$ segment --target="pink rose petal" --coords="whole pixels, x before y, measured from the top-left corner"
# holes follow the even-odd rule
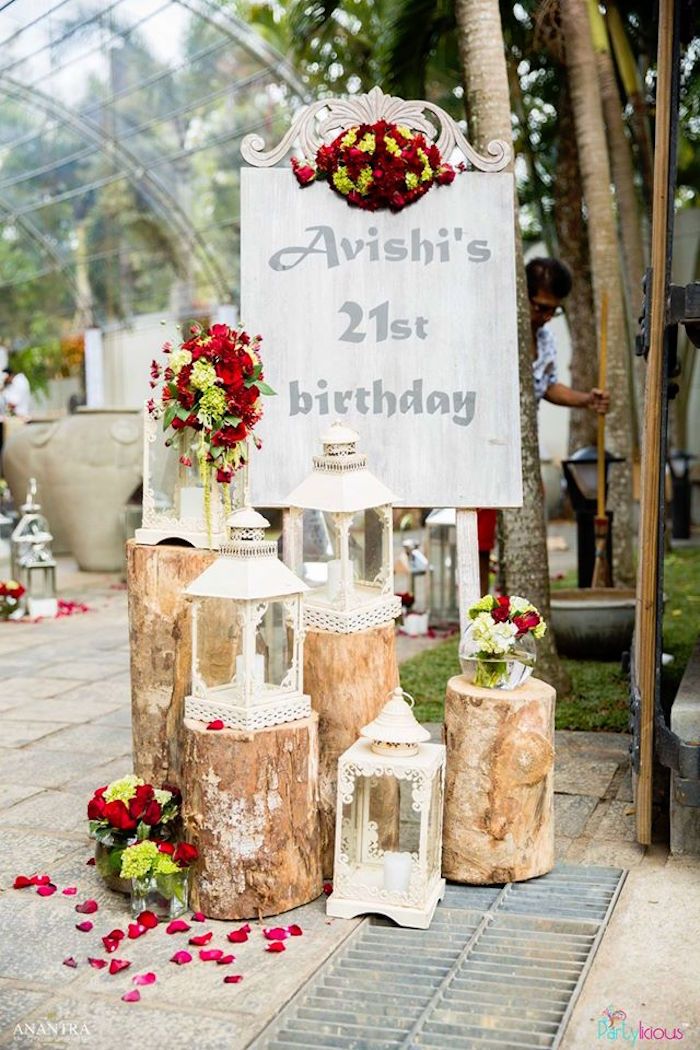
[[[218,949],[202,949],[199,953],[200,960],[205,961],[218,961],[224,954],[222,950]]]
[[[323,883],[323,893],[328,897],[333,891],[333,883],[328,881]]]
[[[87,900],[75,906],[75,911],[82,914],[92,914],[98,910],[98,903],[93,899],[87,899]]]
[[[303,935],[303,931],[300,926],[296,924],[292,924],[287,928],[290,936],[299,936]]]
[[[277,953],[286,951],[285,945],[280,941],[273,941],[266,946],[265,951],[272,953]]]
[[[54,884],[46,884],[44,885],[39,885],[36,890],[37,894],[43,897],[47,897],[52,895],[56,892],[57,888]]]
[[[146,933],[147,929],[139,923],[129,923],[128,928],[127,935],[129,939],[136,939]]]
[[[173,934],[190,930],[190,925],[182,919],[177,919],[170,922],[166,928],[166,934]]]
[[[147,973],[136,975],[132,978],[132,983],[141,986],[150,985],[156,982],[157,978],[155,973],[151,972],[147,972]]]
[[[243,980],[243,975],[227,975],[224,979],[223,983],[230,984],[234,984],[238,983]]]
[[[88,920],[84,920],[83,922],[76,924],[75,928],[81,932],[85,932],[86,933],[92,930],[94,925],[92,921]]]
[[[74,957],[70,956],[63,960],[63,965],[72,968],[77,968],[78,964]]]
[[[120,929],[116,928],[111,931],[107,936],[111,940],[121,941],[125,937],[125,933]]]
[[[207,724],[206,729],[209,730],[220,730],[224,729],[224,723],[221,719],[216,719]]]
[[[213,932],[210,931],[190,938],[188,944],[195,946],[200,947],[207,945],[213,937]]]
[[[191,915],[191,920],[195,922],[206,922],[206,916],[201,912],[196,912]]]
[[[77,887],[73,886],[63,888],[62,894],[66,896],[72,896],[77,894]]]
[[[187,950],[179,950],[171,957],[170,961],[178,965],[186,964],[192,962],[192,956]]]
[[[228,934],[227,937],[228,941],[232,943],[243,943],[248,941],[248,932],[243,928]]]
[[[113,975],[122,971],[129,967],[132,963],[129,961],[117,959],[112,959],[109,964],[109,973]]]
[[[139,924],[147,929],[155,928],[159,922],[158,917],[151,911],[143,911],[138,915],[137,920]]]
[[[45,874],[41,875],[35,874],[31,876],[31,881],[33,885],[39,886],[43,886],[51,884],[51,880],[50,876]]]
[[[102,939],[104,947],[106,952],[111,953],[115,951],[119,946],[119,940],[116,940],[108,936],[104,936]]]
[[[289,935],[287,928],[277,927],[275,928],[263,929],[263,934],[266,939],[272,941],[280,941],[286,939]]]
[[[107,960],[99,958],[88,957],[88,961],[90,965],[94,968],[98,969],[102,969],[108,965]]]
[[[132,989],[126,993],[121,997],[122,1001],[127,1002],[136,1002],[140,1001],[141,996],[138,989]]]
[[[216,960],[218,965],[227,965],[235,961],[235,956],[231,954],[221,955],[221,957]]]

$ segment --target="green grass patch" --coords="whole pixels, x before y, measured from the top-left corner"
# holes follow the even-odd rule
[[[580,661],[566,659],[564,663],[572,679],[571,696],[557,698],[556,727],[560,729],[628,731],[628,680],[617,662]],[[664,587],[667,598],[663,627],[664,651],[674,656],[674,662],[662,671],[662,697],[668,705],[674,696],[700,629],[700,549],[676,550],[666,557]],[[402,687],[416,698],[416,716],[422,721],[439,721],[443,719],[445,687],[448,679],[459,672],[458,641],[455,637],[406,661],[401,668]],[[553,589],[576,585],[575,574],[568,574],[563,580],[553,582]]]

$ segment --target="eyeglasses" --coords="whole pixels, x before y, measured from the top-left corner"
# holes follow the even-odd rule
[[[530,299],[531,308],[538,314],[542,316],[547,316],[551,318],[560,316],[564,314],[564,309],[560,306],[555,307],[551,305],[553,304],[540,302],[534,299]]]

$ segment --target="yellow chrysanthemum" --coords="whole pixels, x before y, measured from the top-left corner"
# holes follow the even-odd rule
[[[350,129],[341,141],[341,144],[346,147],[349,147],[354,145],[357,139],[357,133],[356,129]]]
[[[358,177],[356,187],[360,194],[365,194],[373,182],[373,177],[372,168],[369,166],[365,166],[361,171]]]
[[[358,145],[358,149],[364,152],[373,153],[376,147],[376,139],[374,133],[366,133]]]
[[[418,186],[419,182],[418,176],[414,173],[408,172],[405,177],[405,182],[408,189],[413,190]]]
[[[199,359],[193,366],[191,377],[191,383],[194,388],[203,391],[205,391],[214,386],[217,378],[215,368],[209,363]]]
[[[413,139],[414,135],[408,127],[403,125],[397,125],[397,129],[402,136],[409,139]]]
[[[345,195],[351,192],[355,187],[347,172],[346,166],[340,165],[332,177],[332,180],[334,185],[338,191]]]
[[[397,156],[401,155],[401,149],[395,139],[388,135],[384,137],[385,147],[390,154]]]
[[[104,794],[104,798],[106,802],[118,800],[128,803],[135,795],[137,786],[144,785],[143,779],[134,775],[128,775],[124,777],[114,781],[109,784]]]

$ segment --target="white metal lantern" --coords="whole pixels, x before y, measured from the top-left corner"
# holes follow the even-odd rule
[[[31,477],[26,499],[21,508],[22,516],[11,535],[10,546],[11,577],[21,583],[26,590],[22,600],[29,616],[55,617],[58,610],[56,594],[56,563],[52,553],[53,536],[50,531],[47,519],[41,512],[41,508],[36,499],[37,488],[35,479]]]
[[[234,512],[227,521],[230,536],[216,561],[185,589],[185,595],[192,600],[192,690],[185,702],[185,717],[208,722],[220,719],[228,729],[254,730],[306,717],[311,713],[310,698],[303,693],[303,628],[302,595],[308,588],[277,557],[277,542],[264,539],[269,522],[250,507]]]
[[[429,733],[417,722],[401,688],[396,689],[376,720],[361,729],[362,738],[340,756],[338,768],[338,790],[333,892],[327,902],[327,914],[347,919],[370,911],[388,916],[400,925],[428,929],[438,902],[444,895],[445,881],[441,876],[442,824],[446,749],[442,744],[428,743]]]
[[[459,623],[457,567],[456,514],[455,508],[434,509],[427,517],[425,523],[428,534],[428,553],[430,565],[430,624],[446,624]]]
[[[388,623],[401,613],[401,603],[393,589],[392,508],[393,494],[367,468],[367,457],[357,451],[358,433],[339,423],[334,423],[322,438],[323,454],[313,457],[313,471],[288,497],[289,510],[285,522],[285,560],[310,588],[305,601],[305,627],[341,633],[349,633]]]
[[[226,518],[222,485],[212,483],[208,523],[205,501],[205,489],[198,476],[197,467],[197,450],[198,434],[190,428],[183,428],[167,445],[160,421],[150,414],[146,406],[144,413],[143,498],[142,526],[135,531],[136,543],[155,545],[172,540],[182,540],[195,547],[217,549],[226,539]],[[182,458],[191,462],[192,466],[186,466],[181,462]]]

